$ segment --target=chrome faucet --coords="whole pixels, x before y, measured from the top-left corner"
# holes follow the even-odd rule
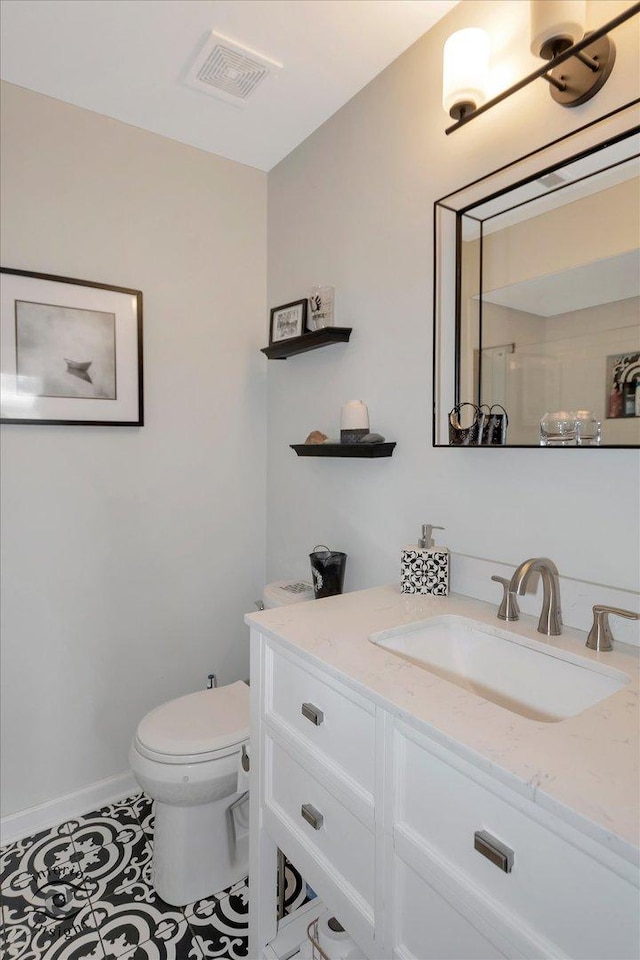
[[[530,575],[535,571],[539,572],[542,580],[543,588],[543,605],[537,629],[540,633],[549,636],[556,636],[562,634],[562,623],[558,574],[557,566],[548,558],[539,557],[526,560],[518,566],[511,579],[509,589],[513,594],[524,595]]]

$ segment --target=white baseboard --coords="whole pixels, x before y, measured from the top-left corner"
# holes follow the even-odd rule
[[[0,819],[0,845],[3,846],[62,823],[71,818],[82,815],[123,797],[139,792],[139,788],[131,771],[95,782],[77,791],[27,809]]]

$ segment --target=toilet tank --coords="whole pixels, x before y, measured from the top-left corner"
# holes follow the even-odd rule
[[[314,591],[311,583],[304,581],[292,581],[280,580],[266,585],[263,591],[263,598],[264,609],[269,609],[282,606],[306,601],[314,599]]]

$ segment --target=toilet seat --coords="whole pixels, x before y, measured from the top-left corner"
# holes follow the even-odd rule
[[[164,763],[200,763],[238,752],[241,744],[249,739],[249,688],[244,682],[239,681],[228,685],[187,695],[165,703],[151,711],[140,722],[135,738],[135,747],[142,756]]]

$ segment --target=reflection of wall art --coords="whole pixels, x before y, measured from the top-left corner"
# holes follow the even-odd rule
[[[605,405],[607,419],[613,419],[629,417],[640,417],[640,352],[630,353],[607,356],[606,378],[607,390]]]
[[[0,334],[2,350],[2,385],[0,402],[2,421],[11,423],[88,424],[138,426],[143,424],[142,379],[142,293],[136,290],[48,275],[1,268],[0,311]]]
[[[301,336],[305,329],[307,306],[307,300],[305,299],[271,309],[270,338],[270,345],[296,337]]]

